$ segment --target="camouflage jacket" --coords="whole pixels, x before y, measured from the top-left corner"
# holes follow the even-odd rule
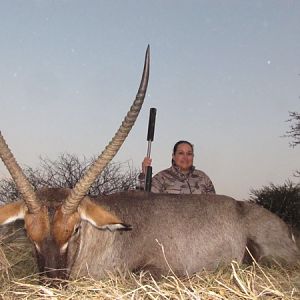
[[[180,171],[178,167],[173,165],[173,166],[160,172],[153,177],[152,180],[151,192],[158,193],[184,194],[215,194],[215,189],[212,182],[208,176],[202,171],[196,169],[193,166],[189,172],[190,173],[185,174]],[[145,174],[140,174],[139,178],[140,182],[140,187],[144,187],[145,178]]]

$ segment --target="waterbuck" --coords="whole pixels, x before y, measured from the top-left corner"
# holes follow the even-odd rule
[[[138,93],[133,105],[115,136],[99,157],[73,189],[46,188],[35,192],[31,186],[0,133],[0,155],[16,184],[22,198],[17,202],[5,205],[0,208],[0,224],[6,224],[17,219],[23,219],[28,236],[34,247],[40,272],[55,278],[73,278],[79,276],[91,276],[95,278],[103,278],[109,273],[127,270],[133,271],[148,270],[155,276],[164,275],[171,271],[178,275],[190,275],[203,269],[211,270],[222,264],[226,264],[234,260],[241,262],[248,261],[250,256],[246,250],[247,246],[256,260],[261,261],[274,259],[292,264],[299,260],[300,254],[286,224],[279,218],[263,208],[251,203],[240,202],[226,196],[218,195],[183,195],[157,194],[135,191],[126,192],[93,198],[86,196],[88,189],[107,164],[119,150],[135,121],[142,104],[146,91],[149,73],[149,48],[146,55],[143,75]]]

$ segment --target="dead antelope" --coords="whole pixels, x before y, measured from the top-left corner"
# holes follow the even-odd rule
[[[115,136],[96,161],[73,189],[45,189],[35,192],[19,166],[1,134],[0,135],[0,155],[23,197],[17,202],[0,207],[0,224],[5,224],[23,218],[28,237],[34,246],[39,270],[50,277],[63,278],[82,276],[91,276],[95,278],[104,278],[108,272],[148,270],[155,276],[166,274],[171,270],[178,275],[192,274],[203,269],[211,270],[222,264],[227,264],[234,260],[242,263],[249,260],[245,247],[249,248],[254,258],[259,261],[274,259],[292,264],[298,260],[300,255],[286,224],[276,216],[263,208],[250,203],[237,201],[229,197],[220,195],[186,195],[154,194],[135,191],[114,194],[93,199],[85,195],[96,178],[121,147],[133,124],[141,107],[146,91],[149,73],[149,50],[147,50],[143,74],[139,90],[133,105]]]

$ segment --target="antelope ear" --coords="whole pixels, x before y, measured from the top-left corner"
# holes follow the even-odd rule
[[[99,227],[101,229],[108,229],[108,230],[113,232],[114,231],[128,231],[132,230],[132,229],[131,225],[123,223],[119,223],[117,224],[109,224]]]
[[[0,225],[8,224],[13,222],[16,220],[20,219],[24,219],[25,214],[26,210],[26,206],[24,202],[21,200],[16,202],[7,204],[0,207]]]
[[[86,196],[81,202],[78,208],[78,211],[80,215],[81,219],[87,221],[94,226],[100,229],[105,230],[107,229],[111,231],[127,231],[132,229],[130,225],[122,223],[120,219],[111,213],[107,211],[102,207],[94,203],[89,199]]]

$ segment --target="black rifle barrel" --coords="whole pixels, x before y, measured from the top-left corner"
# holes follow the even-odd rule
[[[147,140],[148,142],[147,157],[150,158],[151,150],[151,143],[154,139],[155,122],[156,116],[156,108],[150,108],[150,110],[148,126]]]
[[[155,122],[156,116],[156,108],[150,108],[149,120],[148,125],[148,131],[147,138],[148,144],[147,153],[147,157],[150,158],[151,150],[151,143],[154,139]],[[145,184],[145,190],[149,192],[151,191],[152,177],[152,168],[153,167],[149,166],[147,168]]]
[[[154,137],[155,124],[156,114],[156,110],[157,112],[156,108],[150,108],[150,113],[149,117],[148,128],[147,141],[153,141]]]

